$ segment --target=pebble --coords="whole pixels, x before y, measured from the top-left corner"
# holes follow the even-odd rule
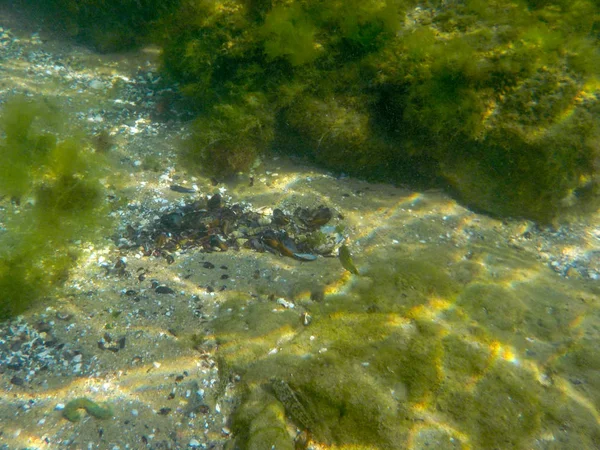
[[[54,321],[47,321],[48,317],[44,314],[39,316],[30,317],[31,324],[22,317],[18,317],[0,324],[0,363],[5,365],[13,385],[22,385],[36,379],[38,374],[42,374],[49,370],[58,375],[70,375],[75,371],[79,373],[91,371],[90,362],[84,359],[82,354],[73,349],[73,344],[69,343],[60,344],[54,336],[53,330],[56,325]],[[52,309],[47,312],[53,316],[57,313]]]
[[[24,384],[24,379],[20,377],[16,376],[13,376],[10,381],[12,385],[21,386]]]
[[[93,89],[98,90],[103,89],[105,86],[103,82],[99,80],[93,80],[89,83],[89,87]]]

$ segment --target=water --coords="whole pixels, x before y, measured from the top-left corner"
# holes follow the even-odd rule
[[[600,234],[598,213],[573,213],[570,223],[548,226],[521,219],[501,219],[473,212],[442,190],[375,184],[333,174],[296,159],[270,155],[245,173],[225,180],[187,172],[177,158],[177,150],[193,131],[173,86],[162,84],[154,46],[123,55],[101,54],[46,31],[36,29],[5,4],[0,11],[0,101],[20,92],[50,99],[68,119],[62,134],[79,127],[85,137],[106,133],[110,145],[105,156],[111,171],[100,179],[109,201],[112,224],[96,241],[69,238],[68,247],[80,252],[65,284],[47,293],[49,298],[18,318],[0,325],[1,444],[8,448],[260,448],[303,448],[498,448],[537,449],[598,448],[598,353]],[[359,274],[348,273],[334,254],[308,263],[280,255],[243,248],[244,230],[236,224],[228,233],[242,248],[207,253],[197,247],[168,250],[174,261],[132,245],[133,232],[149,231],[161,216],[219,192],[228,207],[236,203],[255,213],[262,226],[276,228],[271,221],[276,207],[293,217],[295,209],[327,206],[335,213],[320,239],[339,234],[345,238]],[[108,420],[89,416],[73,424],[60,411],[70,401],[83,396],[111,407],[114,416]],[[18,206],[7,197],[1,199],[3,233],[24,232],[9,225],[35,207],[25,197]],[[169,189],[172,184],[195,188],[196,194],[183,194]],[[36,258],[53,260],[52,248],[41,247]],[[297,232],[300,238],[316,239],[315,230]],[[168,286],[174,293],[161,294],[155,286]],[[84,137],[90,149],[98,142]]]

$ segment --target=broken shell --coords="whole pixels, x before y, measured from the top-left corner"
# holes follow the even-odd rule
[[[301,315],[301,322],[304,326],[308,326],[312,321],[312,316],[308,313],[307,312],[303,312]]]

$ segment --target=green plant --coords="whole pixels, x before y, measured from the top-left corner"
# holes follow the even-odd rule
[[[13,98],[6,103],[0,116],[0,124],[4,137],[0,142],[0,158],[4,161],[0,173],[0,195],[5,196],[4,228],[0,234],[0,318],[5,318],[22,312],[51,293],[53,288],[65,281],[77,257],[77,249],[71,241],[95,238],[101,226],[107,224],[103,187],[100,182],[106,163],[103,156],[84,148],[84,140],[68,132],[62,124],[64,119],[56,108],[44,100],[29,99],[21,96]]]
[[[265,52],[269,60],[281,57],[287,58],[293,66],[301,65],[315,60],[319,55],[319,48],[315,39],[317,29],[308,15],[299,4],[293,4],[289,6],[281,5],[276,6],[268,12],[259,32],[263,42]]]
[[[84,397],[69,401],[63,411],[63,417],[72,422],[78,422],[81,418],[81,413],[77,410],[85,409],[88,414],[99,419],[108,419],[113,417],[112,409],[108,406],[103,407],[89,399]]]

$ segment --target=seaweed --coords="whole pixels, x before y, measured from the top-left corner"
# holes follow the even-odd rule
[[[187,166],[213,174],[224,176],[232,175],[240,171],[248,170],[259,156],[267,150],[274,136],[274,119],[273,112],[269,111],[265,97],[259,93],[249,93],[238,103],[215,105],[211,112],[202,116],[195,120],[193,137],[181,149],[180,158]]]
[[[13,201],[5,204],[4,229],[0,235],[0,318],[4,319],[22,312],[39,302],[67,279],[69,271],[77,259],[77,247],[72,244],[74,240],[94,240],[102,228],[110,224],[101,178],[106,175],[107,162],[104,156],[93,152],[85,146],[83,137],[65,128],[61,112],[47,100],[16,96],[6,103],[0,117],[0,126],[4,134],[0,144],[0,157],[3,162],[0,171],[0,193]]]
[[[294,67],[314,61],[320,54],[315,35],[317,31],[316,27],[311,21],[308,15],[299,4],[293,4],[289,6],[283,5],[277,5],[267,13],[265,20],[260,29],[259,34],[263,39],[264,50],[269,60],[281,57],[286,58]]]

